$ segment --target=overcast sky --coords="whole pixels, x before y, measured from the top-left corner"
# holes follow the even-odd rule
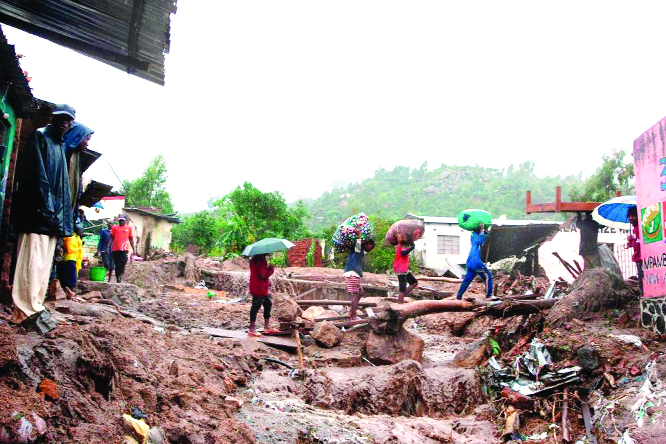
[[[288,201],[317,196],[335,184],[360,181],[381,167],[453,164],[473,164],[498,168],[532,159],[541,175],[592,173],[599,164],[601,155],[617,148],[631,152],[632,141],[666,114],[666,59],[664,55],[666,2],[574,1],[545,2],[531,1],[333,1],[179,1],[177,14],[172,16],[171,51],[167,58],[166,87],[158,86],[36,37],[2,26],[8,39],[24,57],[20,63],[29,73],[35,97],[58,103],[65,102],[77,108],[77,119],[96,130],[89,147],[104,154],[88,173],[97,180],[118,186],[107,161],[123,179],[137,178],[156,154],[164,153],[169,169],[168,187],[178,211],[189,212],[205,208],[208,197],[225,194],[246,180],[264,191],[280,190]]]

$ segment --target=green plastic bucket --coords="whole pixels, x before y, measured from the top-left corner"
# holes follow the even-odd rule
[[[105,278],[106,274],[106,268],[102,267],[91,267],[89,272],[90,276],[90,280],[93,281],[103,282]]]

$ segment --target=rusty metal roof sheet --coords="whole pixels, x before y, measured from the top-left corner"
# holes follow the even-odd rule
[[[0,0],[0,22],[46,39],[60,45],[65,46],[117,68],[160,85],[164,85],[164,55],[169,52],[170,40],[170,15],[176,12],[176,0]]]
[[[19,64],[13,45],[9,45],[0,27],[0,81],[3,85],[3,89],[7,86],[7,98],[13,107],[17,117],[23,118],[28,116],[31,110],[34,99],[27,80]]]

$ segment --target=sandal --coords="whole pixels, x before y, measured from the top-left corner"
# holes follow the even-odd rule
[[[247,332],[248,336],[255,337],[262,337],[262,334],[258,332],[253,332],[249,331]]]
[[[274,334],[279,332],[280,331],[272,328],[268,328],[270,329],[266,329],[261,333],[266,334]]]

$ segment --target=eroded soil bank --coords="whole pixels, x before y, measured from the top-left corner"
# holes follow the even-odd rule
[[[298,368],[298,356],[293,348],[273,348],[241,334],[239,338],[216,338],[202,333],[201,328],[212,327],[245,332],[250,305],[231,292],[217,291],[214,297],[192,288],[179,275],[177,260],[170,259],[134,264],[128,273],[128,285],[84,283],[80,301],[59,300],[48,304],[60,324],[56,330],[45,336],[0,321],[0,398],[7,407],[0,410],[0,442],[74,442],[101,443],[142,441],[142,435],[128,426],[122,414],[144,413],[151,432],[145,442],[202,443],[455,443],[474,444],[503,442],[503,413],[508,404],[489,390],[483,369],[461,367],[454,357],[474,355],[489,333],[498,329],[507,333],[506,344],[515,344],[521,337],[508,338],[512,332],[528,332],[523,316],[505,319],[475,318],[473,313],[440,313],[409,320],[404,327],[424,340],[423,362],[408,360],[392,365],[374,366],[364,359],[368,330],[346,330],[341,343],[330,349],[304,336],[303,341],[303,369],[295,372],[273,360]],[[599,312],[588,319],[539,333],[555,351],[553,359],[562,365],[577,364],[576,350],[594,338],[600,352],[602,379],[605,372],[614,378],[615,388],[600,385],[598,410],[606,408],[603,400],[623,399],[615,404],[612,419],[617,426],[636,428],[635,419],[628,406],[645,380],[645,364],[654,360],[657,371],[662,369],[662,339],[635,327],[635,307],[621,310]],[[541,403],[522,415],[522,434],[548,430],[553,402],[545,416],[538,411],[547,407]],[[599,442],[616,442],[616,431],[609,427],[610,415],[598,421]],[[571,426],[577,439],[586,434],[578,404],[572,403]],[[645,347],[638,350],[608,334],[638,334]],[[655,425],[651,423],[632,435],[639,442],[654,442]],[[311,279],[333,280],[328,272],[315,273]],[[469,294],[481,297],[481,288],[474,283]],[[438,290],[453,291],[455,284],[440,284]],[[593,380],[600,372],[585,376]],[[650,414],[659,414],[659,405]]]

